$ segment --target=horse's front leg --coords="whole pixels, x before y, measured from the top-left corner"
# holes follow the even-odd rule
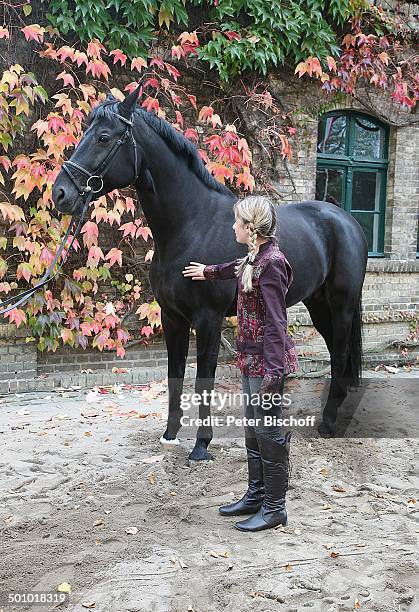
[[[168,419],[166,431],[160,439],[160,442],[164,444],[178,444],[177,434],[181,426],[181,419],[183,412],[180,406],[183,387],[185,370],[189,347],[190,325],[188,321],[176,314],[170,313],[166,310],[162,308],[161,313],[161,318],[168,354],[168,390],[169,394]]]
[[[199,417],[204,423],[206,419],[211,419],[210,395],[214,387],[214,381],[220,345],[221,329],[223,316],[207,309],[203,309],[196,314],[194,322],[196,333],[197,355],[197,375],[195,387],[195,393],[199,394]],[[204,424],[198,427],[195,446],[189,456],[189,463],[212,460],[213,456],[208,452],[207,448],[213,436],[213,430],[211,424]],[[208,392],[204,395],[204,391]]]

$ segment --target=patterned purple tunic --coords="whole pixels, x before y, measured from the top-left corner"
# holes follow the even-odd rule
[[[294,278],[291,266],[283,253],[279,248],[277,238],[272,238],[267,242],[261,245],[253,263],[252,292],[243,292],[240,274],[237,278],[233,272],[238,260],[221,264],[204,266],[204,275],[206,279],[211,280],[238,278],[237,325],[237,364],[243,376],[264,377],[259,393],[273,393],[279,390],[282,376],[297,370],[299,366],[294,344],[287,331],[287,318],[285,301],[286,293]]]

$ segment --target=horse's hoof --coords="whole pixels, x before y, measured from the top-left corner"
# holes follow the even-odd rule
[[[321,437],[328,438],[334,437],[336,431],[336,427],[332,427],[324,422],[323,420],[318,427],[318,433],[319,433]]]
[[[188,462],[189,466],[192,466],[204,462],[210,462],[214,461],[214,456],[210,453],[209,453],[207,449],[203,447],[195,447],[191,452],[188,458]]]
[[[163,436],[159,440],[161,444],[166,445],[179,445],[180,443],[179,438],[167,439]]]

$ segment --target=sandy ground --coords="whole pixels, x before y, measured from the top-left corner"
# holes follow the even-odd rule
[[[418,377],[409,377],[402,382],[413,387],[397,396],[399,380],[389,375],[375,382],[376,402],[370,410],[403,414],[393,436],[320,439],[314,430],[294,434],[292,446],[292,476],[288,499],[289,526],[254,534],[239,533],[233,526],[235,519],[220,517],[216,508],[240,496],[245,490],[246,467],[241,431],[217,433],[210,447],[216,460],[189,468],[186,458],[193,445],[193,432],[182,428],[179,447],[160,446],[159,439],[165,427],[167,400],[165,381],[135,390],[113,389],[119,393],[93,394],[79,390],[6,396],[0,402],[0,514],[1,548],[0,569],[1,591],[55,591],[63,581],[71,585],[70,602],[57,608],[80,612],[89,608],[102,612],[208,612],[364,610],[389,611],[419,610],[419,601],[413,592],[418,582],[417,559],[417,442],[415,430]],[[292,414],[318,413],[326,381],[317,379],[287,381],[287,390],[293,393]],[[216,382],[217,391],[240,392],[239,379]],[[47,610],[53,607],[0,605],[0,610]],[[383,421],[372,426],[373,434],[380,435]],[[192,392],[192,382],[187,382],[184,392]],[[383,404],[383,395],[393,401]]]

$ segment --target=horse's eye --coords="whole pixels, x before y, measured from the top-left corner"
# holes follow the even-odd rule
[[[110,140],[108,135],[101,135],[98,140],[100,141],[98,142],[106,143],[110,141],[108,140]]]

